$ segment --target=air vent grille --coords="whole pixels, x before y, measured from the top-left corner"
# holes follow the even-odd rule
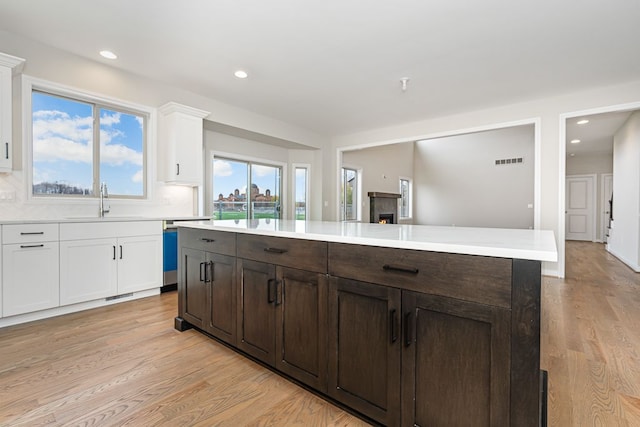
[[[498,166],[507,165],[511,165],[522,164],[524,161],[522,157],[517,157],[519,158],[498,159],[495,160],[495,165]]]

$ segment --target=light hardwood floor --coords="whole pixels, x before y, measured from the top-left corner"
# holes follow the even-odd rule
[[[173,293],[8,328],[0,329],[0,426],[75,425],[120,426],[213,426],[272,425],[363,426],[364,422],[193,330],[180,333],[172,329],[178,299]],[[543,278],[542,303],[542,368],[549,370],[549,426],[640,426],[640,276],[606,253],[600,244],[567,242],[567,279]]]

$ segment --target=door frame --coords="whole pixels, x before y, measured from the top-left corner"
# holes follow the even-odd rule
[[[613,112],[640,110],[640,101],[629,103],[602,107],[559,114],[559,162],[558,203],[559,208],[558,213],[558,234],[557,238],[558,252],[558,278],[565,278],[565,264],[566,260],[565,253],[565,233],[566,189],[566,124],[567,120],[574,119],[586,115],[590,115]]]
[[[596,243],[597,239],[597,206],[598,202],[597,195],[598,188],[597,186],[598,182],[597,178],[597,174],[578,174],[574,175],[566,175],[565,180],[565,188],[566,186],[566,181],[571,178],[591,178],[592,182],[592,189],[591,218],[591,226],[592,234],[591,241]],[[566,193],[565,196],[565,213],[564,217],[565,223],[565,230],[566,228]],[[566,240],[566,233],[565,238]]]
[[[610,177],[611,178],[612,190],[613,192],[613,173],[605,173],[601,174],[600,187],[600,195],[601,193],[600,202],[600,211],[601,219],[600,223],[601,233],[601,238],[599,241],[603,242],[607,241],[605,239],[607,227],[607,217],[606,212],[608,208],[608,202],[607,197],[605,193],[605,187],[606,179]]]

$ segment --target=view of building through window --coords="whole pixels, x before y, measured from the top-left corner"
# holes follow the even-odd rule
[[[236,160],[220,158],[214,158],[213,163],[213,202],[212,210],[214,219],[243,219],[266,218],[280,218],[281,186],[281,177],[282,171],[281,167]]]
[[[143,197],[145,193],[145,163],[144,159],[145,115],[116,110],[88,102],[54,95],[34,90],[32,96],[32,191],[34,195],[54,195],[95,196],[99,191],[100,182],[107,182],[110,196],[122,196]]]

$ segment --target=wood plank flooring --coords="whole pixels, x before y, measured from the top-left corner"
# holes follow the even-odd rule
[[[241,426],[245,425],[276,426],[362,426],[366,423],[195,331],[178,332],[173,329],[173,319],[177,311],[177,295],[171,293],[17,326],[0,329],[0,426]],[[542,368],[549,371],[549,426],[640,426],[640,276],[605,252],[600,244],[567,241],[567,280],[543,277],[542,303]]]
[[[548,414],[549,426],[576,426],[633,427],[640,426],[640,276],[604,250],[603,244],[586,242],[568,241],[566,247],[566,279],[543,277],[542,299],[541,368],[549,371],[549,385]]]

